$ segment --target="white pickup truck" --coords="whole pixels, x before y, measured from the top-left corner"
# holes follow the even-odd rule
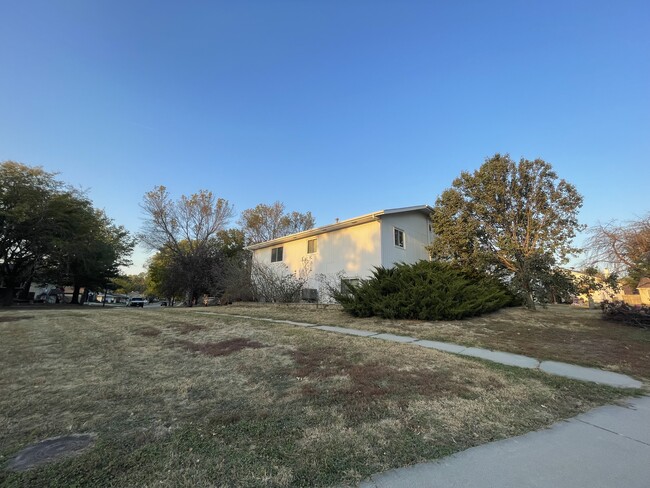
[[[143,308],[146,302],[143,298],[139,297],[132,297],[127,301],[126,306],[129,307],[141,307]]]

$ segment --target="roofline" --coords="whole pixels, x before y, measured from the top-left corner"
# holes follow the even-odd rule
[[[324,226],[315,228],[281,237],[271,240],[247,246],[245,249],[252,251],[274,246],[288,242],[305,238],[341,229],[363,224],[374,221],[378,221],[383,215],[387,215],[419,211],[428,215],[434,210],[430,205],[420,205],[416,206],[388,209],[367,214]]]

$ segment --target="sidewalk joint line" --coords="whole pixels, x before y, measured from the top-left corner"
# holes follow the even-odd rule
[[[638,439],[633,438],[615,431],[600,426],[584,420],[576,418],[575,420],[576,420],[582,423],[593,427],[622,437],[639,443],[644,445],[650,447],[650,443],[647,443]]]

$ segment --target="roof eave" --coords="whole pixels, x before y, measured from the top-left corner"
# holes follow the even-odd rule
[[[364,215],[332,224],[281,237],[268,241],[247,246],[245,249],[253,251],[279,245],[285,243],[341,229],[379,220],[384,215],[388,215],[418,211],[422,213],[429,214],[434,210],[430,205],[419,205],[417,206],[397,208],[383,210]]]
[[[285,236],[277,238],[272,240],[250,245],[245,248],[252,251],[269,247],[271,247],[288,242],[314,236],[329,232],[359,225],[370,222],[379,220],[382,212],[378,212],[366,215],[332,224]]]

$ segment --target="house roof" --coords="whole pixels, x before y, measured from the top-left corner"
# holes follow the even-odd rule
[[[647,278],[642,278],[639,282],[637,286],[637,288],[650,288],[650,278],[646,277]]]
[[[418,212],[428,215],[434,210],[428,205],[414,206],[382,210],[338,222],[328,225],[281,237],[272,240],[246,246],[248,250],[255,250],[278,245],[288,242],[313,236],[370,222],[379,220],[383,216],[403,213]]]

